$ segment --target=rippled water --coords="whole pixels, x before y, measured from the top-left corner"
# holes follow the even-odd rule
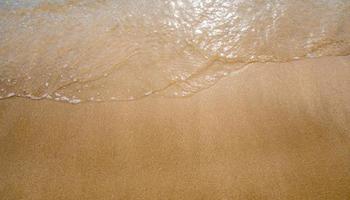
[[[188,96],[212,85],[229,73],[240,70],[250,63],[257,62],[285,62],[298,59],[334,55],[350,55],[350,1],[346,0],[229,0],[75,0],[0,0],[0,99],[15,96],[28,97],[34,99],[46,98],[73,103],[89,101],[124,100],[138,99],[153,94],[169,96]]]

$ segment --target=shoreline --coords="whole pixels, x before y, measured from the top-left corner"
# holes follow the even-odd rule
[[[51,97],[46,97],[24,96],[18,96],[15,94],[12,96],[0,98],[0,102],[5,101],[12,99],[21,99],[37,101],[48,101],[61,103],[65,103],[73,105],[89,104],[100,103],[120,103],[137,101],[141,101],[147,98],[158,98],[175,99],[190,98],[197,95],[203,91],[210,89],[223,80],[228,79],[234,76],[239,76],[240,73],[244,73],[250,66],[255,67],[255,66],[282,65],[298,65],[298,63],[308,63],[313,62],[313,60],[325,60],[330,59],[339,58],[339,60],[345,60],[346,63],[349,59],[350,55],[341,55],[337,56],[327,56],[312,58],[305,58],[282,62],[267,62],[259,63],[261,62],[253,63],[248,63],[243,66],[237,70],[231,72],[216,81],[208,87],[203,88],[196,92],[190,95],[186,96],[170,96],[162,95],[162,93],[167,93],[167,88],[172,86],[171,85],[164,88],[157,89],[149,94],[145,94],[144,96],[138,98],[126,99],[117,100],[109,99],[111,100],[92,101],[86,100],[88,101],[82,101],[80,100],[76,103],[68,101],[62,100],[55,100]],[[180,83],[176,83],[175,85],[180,85]]]

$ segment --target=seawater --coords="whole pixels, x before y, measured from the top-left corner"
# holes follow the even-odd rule
[[[49,99],[73,103],[110,100],[123,101],[139,99],[151,95],[159,95],[175,97],[188,96],[213,85],[224,76],[242,69],[250,63],[263,62],[286,62],[299,59],[325,56],[350,55],[350,0],[344,0],[126,0],[0,0],[0,99],[16,96],[38,99]]]

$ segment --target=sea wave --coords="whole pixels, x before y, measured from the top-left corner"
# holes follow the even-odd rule
[[[38,99],[50,99],[72,103],[113,100],[118,101],[134,100],[155,94],[169,96],[188,96],[211,86],[226,75],[244,69],[249,63],[264,62],[286,62],[300,59],[327,56],[350,55],[350,0],[309,0],[305,1],[279,0],[145,0],[60,0],[50,1],[36,0],[26,1],[22,0],[0,1],[0,99],[16,96]]]

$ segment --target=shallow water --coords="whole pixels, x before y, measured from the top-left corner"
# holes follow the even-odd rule
[[[0,0],[0,99],[15,96],[28,97],[34,99],[44,98],[73,103],[90,101],[123,100],[132,100],[142,98],[153,94],[174,97],[191,95],[214,84],[223,77],[233,72],[238,72],[246,67],[249,63],[260,62],[286,62],[299,59],[333,55],[350,55],[350,0],[313,0],[303,1],[281,0],[217,0],[207,1],[193,0],[120,0],[116,1],[106,0],[57,0],[53,1],[35,0],[28,1],[20,0],[8,1]]]

